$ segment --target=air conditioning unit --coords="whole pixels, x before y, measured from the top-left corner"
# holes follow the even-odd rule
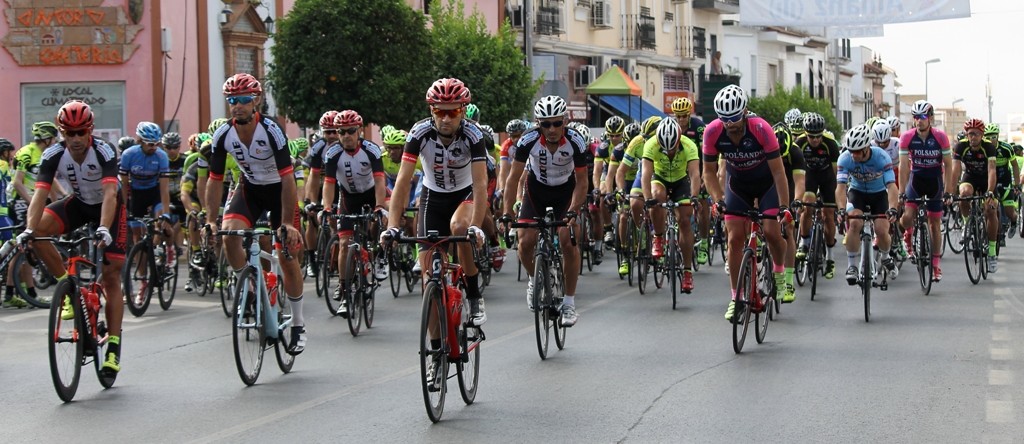
[[[596,78],[596,66],[592,65],[582,65],[576,72],[575,81],[576,89],[582,89],[593,83]]]
[[[510,20],[513,28],[524,28],[524,22],[523,5],[516,5],[511,7]]]
[[[607,0],[595,0],[591,9],[591,26],[595,28],[612,28],[611,17],[612,8]]]

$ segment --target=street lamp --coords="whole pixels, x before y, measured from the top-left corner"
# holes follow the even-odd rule
[[[951,107],[952,109],[956,109],[956,104],[964,101],[966,99],[960,98],[953,100]]]
[[[941,61],[938,57],[924,62],[925,66],[925,101],[928,101],[928,65],[933,63],[937,63]]]

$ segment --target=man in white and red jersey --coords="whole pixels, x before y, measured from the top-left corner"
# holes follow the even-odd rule
[[[327,147],[339,142],[340,138],[338,128],[333,121],[340,112],[331,110],[324,113],[319,120],[320,129],[322,136],[311,145],[306,158],[306,162],[310,168],[310,173],[305,182],[305,192],[306,200],[305,205],[320,201],[321,189],[320,185],[323,174],[324,156]],[[313,277],[319,266],[316,254],[318,227],[317,213],[311,209],[306,209],[308,223],[305,232],[305,240],[307,263],[305,274],[309,277]]]

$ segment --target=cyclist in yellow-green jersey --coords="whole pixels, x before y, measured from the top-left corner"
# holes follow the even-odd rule
[[[58,130],[52,122],[47,121],[35,122],[32,127],[33,141],[20,148],[14,155],[14,175],[11,185],[14,190],[11,194],[14,220],[14,224],[22,224],[26,222],[25,217],[31,197],[35,189],[36,175],[38,174],[41,157],[44,150],[56,142]],[[65,195],[63,187],[55,185],[51,190],[52,197]]]

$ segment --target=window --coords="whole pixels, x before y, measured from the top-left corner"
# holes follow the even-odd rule
[[[692,91],[692,89],[689,76],[686,75],[686,72],[682,71],[667,70],[663,77],[663,89],[666,91]]]
[[[796,72],[795,77],[796,86],[802,86],[802,75],[801,73],[797,73]]]
[[[256,47],[239,46],[235,48],[235,55],[234,72],[239,73],[250,73],[259,78],[261,77],[258,69],[259,65],[258,60],[258,52]]]
[[[70,99],[84,100],[92,109],[95,115],[94,134],[106,140],[114,142],[124,134],[125,123],[125,82],[77,82],[73,83],[22,84],[22,108],[23,137],[19,140],[31,140],[31,126],[34,121],[54,121],[60,107]]]

